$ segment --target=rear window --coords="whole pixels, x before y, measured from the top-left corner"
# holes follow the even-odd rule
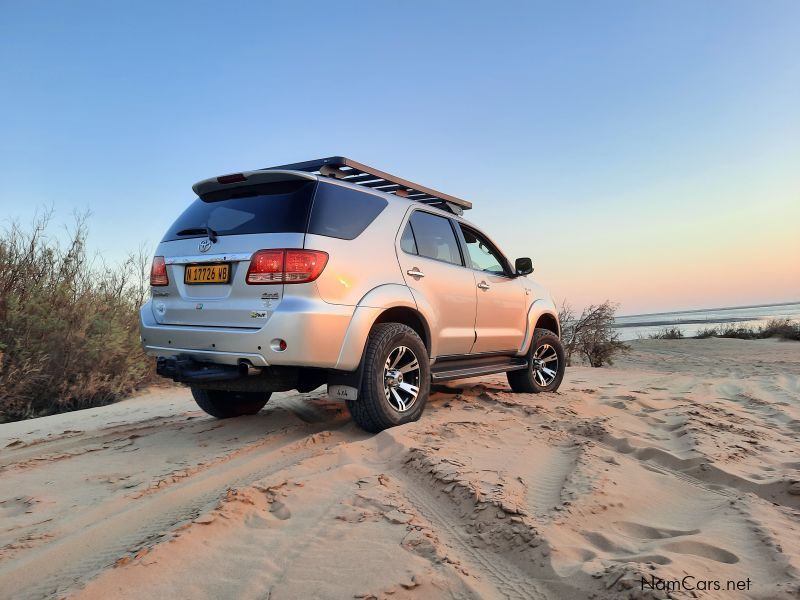
[[[184,211],[171,227],[162,241],[167,241],[197,237],[205,237],[209,227],[219,236],[265,233],[290,232],[305,233],[316,182],[312,180],[291,180],[250,187],[239,187],[210,194],[203,199],[198,198]]]
[[[461,254],[454,232],[449,219],[422,211],[416,210],[412,215],[409,221],[416,244],[417,253],[422,256],[458,265],[463,265]]]
[[[362,233],[387,206],[386,200],[372,194],[360,192],[349,188],[320,181],[313,202],[313,207],[308,229],[308,233],[348,240],[352,240]]]

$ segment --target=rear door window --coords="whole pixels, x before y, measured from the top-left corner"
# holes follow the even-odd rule
[[[422,211],[415,211],[409,221],[413,230],[413,236],[416,243],[417,253],[422,256],[459,265],[464,265],[454,232],[449,219]]]
[[[403,233],[401,237],[400,243],[401,249],[405,252],[409,254],[417,255],[418,253],[416,244],[410,222],[406,226]]]
[[[163,241],[207,236],[209,227],[219,236],[265,233],[292,232],[305,233],[316,181],[311,180],[292,180],[247,187],[233,188],[212,193],[202,199],[198,198],[181,214],[165,235]]]
[[[308,233],[348,240],[354,239],[364,231],[384,209],[388,204],[386,200],[375,195],[358,191],[342,186],[321,181],[314,197],[312,212],[308,228]]]

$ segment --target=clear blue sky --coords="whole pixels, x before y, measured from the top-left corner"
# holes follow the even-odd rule
[[[29,220],[37,207],[53,204],[57,221],[67,221],[73,210],[91,208],[91,247],[114,259],[146,242],[154,246],[170,222],[192,198],[190,184],[206,176],[340,153],[475,202],[469,217],[484,227],[511,256],[532,255],[540,280],[577,305],[609,297],[629,312],[800,298],[800,1],[516,3],[414,2],[0,2],[0,7],[0,116],[0,219]]]

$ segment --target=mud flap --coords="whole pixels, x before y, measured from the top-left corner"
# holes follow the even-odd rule
[[[358,388],[350,386],[337,384],[335,385],[328,384],[328,395],[331,399],[343,401],[353,401],[358,399]]]
[[[362,376],[362,368],[360,364],[358,369],[352,372],[344,371],[330,371],[328,378],[328,394],[331,399],[343,401],[353,401],[358,399]]]

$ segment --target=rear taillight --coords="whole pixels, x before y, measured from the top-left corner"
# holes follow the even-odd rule
[[[326,265],[328,258],[328,254],[321,251],[293,249],[258,250],[252,257],[246,278],[247,284],[302,283],[311,282],[318,278]]]
[[[150,286],[165,286],[169,284],[165,260],[163,256],[155,256],[152,261],[150,279]]]
[[[283,282],[283,270],[284,256],[285,252],[282,250],[260,250],[252,256],[246,279],[247,284],[258,284],[279,283]]]

